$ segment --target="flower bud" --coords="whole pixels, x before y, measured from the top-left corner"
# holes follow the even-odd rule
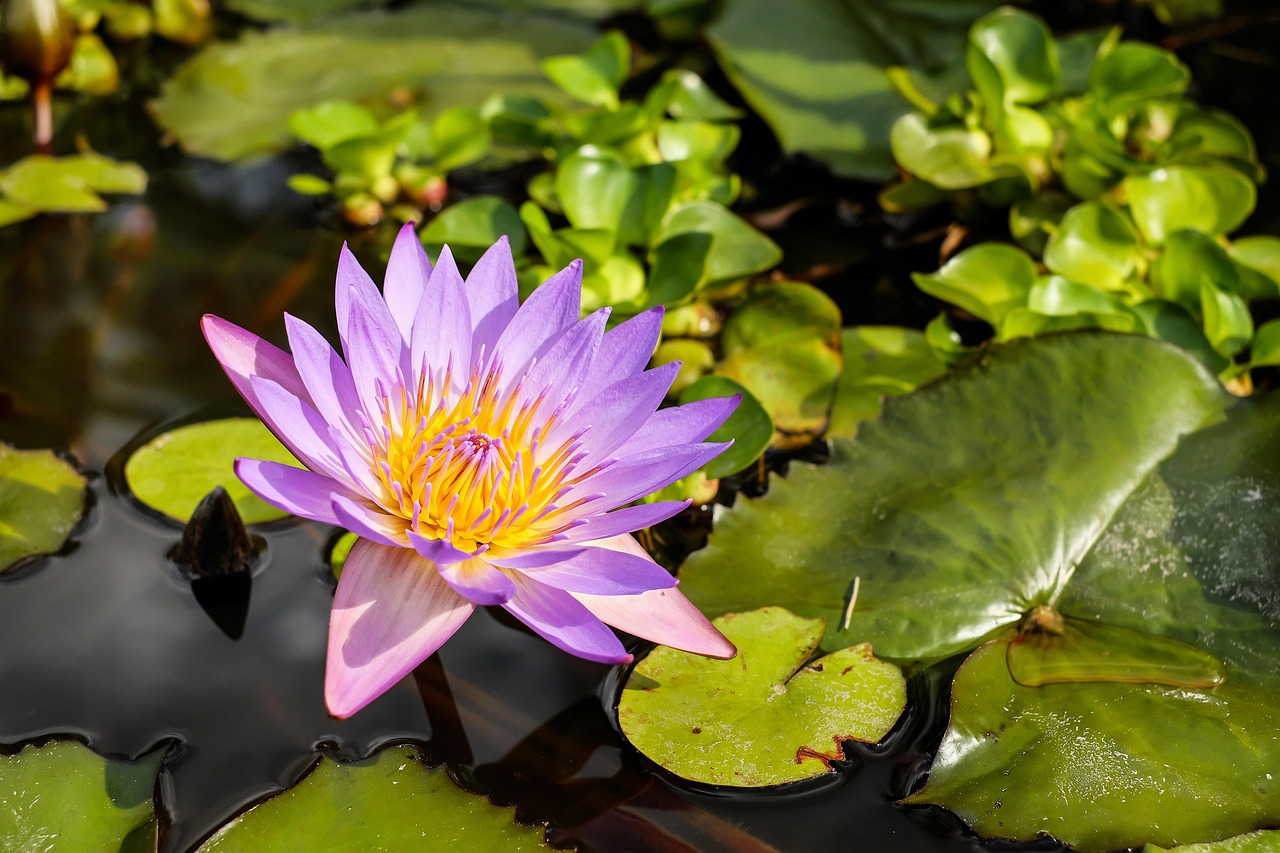
[[[71,58],[77,33],[74,19],[57,0],[0,0],[0,63],[7,73],[21,78],[34,85],[50,81],[67,67]]]

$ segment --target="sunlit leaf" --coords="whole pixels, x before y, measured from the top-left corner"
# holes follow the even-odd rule
[[[754,612],[723,615],[714,623],[739,648],[736,659],[716,660],[664,647],[655,648],[630,674],[618,706],[619,723],[625,735],[643,754],[679,777],[702,783],[738,787],[761,787],[797,781],[831,772],[830,763],[844,759],[843,740],[878,741],[889,731],[906,705],[905,681],[897,667],[875,659],[868,644],[843,649],[809,663],[823,635],[823,620],[798,618],[782,608],[768,607]]]
[[[519,213],[504,200],[496,196],[478,196],[451,205],[427,223],[420,235],[422,241],[431,251],[433,257],[437,255],[444,244],[448,244],[457,257],[465,261],[474,262],[490,246],[503,236],[509,237],[513,257],[521,257],[526,250],[527,234]]]
[[[1236,171],[1225,167],[1169,166],[1144,174],[1131,175],[1125,181],[1132,212],[1139,229],[1153,243],[1162,243],[1172,233],[1184,227],[1213,235],[1226,234],[1238,227],[1253,210],[1256,194],[1254,183]]]
[[[1049,269],[1067,278],[1105,290],[1117,289],[1136,272],[1141,256],[1139,238],[1133,227],[1118,209],[1100,202],[1084,202],[1067,211],[1044,249],[1044,262]]]
[[[27,556],[53,553],[59,550],[83,513],[85,502],[85,479],[70,465],[48,450],[18,450],[0,442],[0,573]]]
[[[971,314],[994,325],[998,324],[1006,313],[1013,308],[1024,305],[1037,275],[1035,263],[1024,251],[1006,244],[986,243],[971,247],[959,253],[933,274],[915,274],[912,279],[922,290],[939,299],[957,305]]]

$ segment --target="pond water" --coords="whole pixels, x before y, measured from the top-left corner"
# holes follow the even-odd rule
[[[1058,843],[982,842],[943,810],[895,805],[919,781],[946,724],[947,666],[915,678],[909,713],[881,747],[849,746],[850,760],[830,779],[786,790],[737,795],[680,786],[628,747],[616,729],[612,703],[622,673],[568,656],[492,611],[470,620],[444,648],[395,688],[347,722],[328,718],[322,696],[325,636],[333,583],[326,558],[334,532],[316,524],[283,522],[253,529],[267,543],[252,580],[242,635],[233,638],[214,622],[168,557],[182,529],[137,505],[118,478],[119,452],[155,423],[228,411],[236,397],[198,334],[198,317],[211,311],[279,341],[285,309],[332,335],[332,272],[344,236],[283,183],[298,166],[281,160],[230,168],[181,159],[136,134],[144,118],[135,99],[87,116],[118,143],[109,153],[141,160],[153,177],[142,201],[121,203],[100,217],[45,217],[0,231],[0,439],[23,446],[64,446],[91,474],[91,509],[63,553],[0,579],[0,749],[55,736],[79,737],[104,754],[130,757],[163,748],[161,851],[190,851],[228,818],[296,781],[322,752],[355,759],[397,740],[419,743],[464,786],[516,807],[522,821],[547,822],[552,843],[590,850],[754,851],[889,850],[905,851],[1064,850]],[[787,272],[818,278],[852,322],[923,325],[936,306],[905,283],[905,271],[935,266],[939,237],[926,237],[930,222],[887,223],[874,213],[874,187],[832,184],[816,167],[775,168],[776,152],[750,126],[738,169],[761,188],[758,210],[811,194],[814,202],[771,233],[787,249]],[[1204,99],[1240,115],[1275,163],[1277,116],[1238,79],[1239,64],[1210,41],[1187,52]],[[354,249],[371,269],[380,269],[390,232],[352,236]],[[1237,52],[1268,44],[1278,27],[1273,23],[1234,38]],[[1276,222],[1275,193],[1265,192],[1250,231]]]

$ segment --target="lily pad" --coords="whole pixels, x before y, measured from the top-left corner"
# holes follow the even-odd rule
[[[229,161],[279,150],[292,144],[287,118],[296,110],[330,100],[360,100],[385,96],[393,90],[406,88],[423,96],[431,115],[458,104],[477,107],[493,92],[563,98],[543,76],[538,62],[547,55],[577,53],[590,45],[596,35],[590,21],[531,8],[513,9],[457,2],[437,2],[388,12],[375,10],[319,19],[288,28],[245,32],[237,41],[212,43],[176,71],[150,106],[159,123],[191,153]]]
[[[942,375],[947,367],[937,355],[922,332],[906,328],[886,326],[863,326],[844,329],[842,333],[843,368],[832,409],[828,432],[831,437],[853,437],[859,423],[878,416],[884,398],[904,394]]]
[[[802,332],[772,339],[729,356],[720,363],[716,372],[741,384],[762,404],[776,427],[773,446],[784,447],[805,443],[825,430],[842,364],[842,357],[838,351],[817,335]]]
[[[678,776],[696,782],[737,787],[760,787],[789,783],[830,773],[832,762],[844,760],[844,740],[879,741],[891,729],[906,705],[905,681],[899,669],[874,657],[868,644],[846,648],[809,663],[823,634],[823,619],[805,619],[777,607],[721,616],[713,622],[740,650],[736,659],[716,660],[664,647],[657,648],[632,671],[618,704],[619,723],[628,739],[646,756]]]
[[[778,604],[805,616],[827,618],[827,647],[844,645],[854,638],[874,643],[880,655],[897,660],[935,660],[976,647],[991,632],[1016,624],[1030,608],[1056,600],[1124,500],[1173,449],[1181,436],[1219,418],[1227,400],[1216,380],[1190,354],[1160,341],[1098,332],[1053,336],[992,347],[962,368],[908,396],[887,400],[880,419],[863,424],[856,442],[834,439],[831,462],[823,466],[793,465],[789,477],[772,482],[768,495],[721,513],[707,548],[690,556],[681,572],[682,590],[709,615]],[[861,576],[860,596],[846,630],[840,626],[854,576]]]
[[[495,807],[480,796],[461,790],[442,768],[427,768],[415,747],[395,746],[384,749],[371,759],[349,764],[325,758],[295,787],[255,807],[223,827],[198,849],[203,853],[246,850],[288,853],[299,850],[368,850],[433,849],[503,851],[549,850],[542,828],[516,825],[512,809]]]
[[[298,462],[259,420],[251,418],[228,418],[183,426],[162,434],[134,452],[125,465],[125,478],[133,495],[148,506],[179,521],[186,521],[202,499],[218,485],[226,489],[245,523],[253,524],[280,519],[289,515],[255,496],[235,476],[232,463],[239,457],[270,460],[300,467]]]
[[[1280,849],[1280,830],[1262,830],[1220,841],[1186,845],[1166,849],[1152,844],[1143,848],[1143,853],[1277,853]]]
[[[153,792],[163,750],[157,750],[134,762],[104,759],[77,741],[55,741],[40,747],[29,746],[12,755],[0,754],[0,849],[16,851],[73,850],[119,850],[127,844],[134,849],[154,849],[156,831]]]
[[[706,32],[729,79],[777,134],[785,151],[808,154],[830,165],[839,175],[884,181],[894,173],[888,135],[894,122],[913,108],[891,83],[887,70],[893,66],[931,67],[962,52],[968,27],[979,16],[999,4],[986,0],[873,0],[851,3],[840,0],[793,0],[781,16],[772,0],[733,0]]]
[[[712,398],[742,395],[737,407],[727,420],[708,437],[709,441],[734,441],[729,448],[704,467],[707,478],[717,479],[728,476],[746,468],[764,452],[773,437],[774,425],[761,403],[742,385],[724,376],[708,375],[700,378],[683,391],[680,397],[681,404]]]
[[[18,450],[0,442],[0,574],[25,557],[57,552],[83,514],[85,501],[85,479],[70,465],[47,450]]]

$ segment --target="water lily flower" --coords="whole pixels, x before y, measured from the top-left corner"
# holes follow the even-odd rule
[[[447,246],[433,267],[410,225],[394,243],[381,292],[344,246],[337,272],[336,310],[344,358],[311,326],[285,315],[290,354],[217,316],[206,315],[202,327],[212,350],[241,395],[307,470],[268,461],[238,458],[235,472],[253,492],[284,511],[358,533],[339,580],[330,620],[325,689],[330,714],[345,719],[388,689],[442,645],[479,605],[498,605],[557,647],[586,659],[617,665],[632,659],[607,624],[661,644],[712,657],[731,658],[736,650],[678,590],[675,579],[648,556],[631,535],[686,508],[685,500],[635,504],[636,500],[698,469],[728,445],[704,441],[738,404],[732,397],[658,409],[680,365],[644,370],[658,340],[662,309],[646,311],[606,332],[607,307],[580,319],[581,263],[576,261],[519,302],[513,260],[505,238],[489,249],[464,281]]]

